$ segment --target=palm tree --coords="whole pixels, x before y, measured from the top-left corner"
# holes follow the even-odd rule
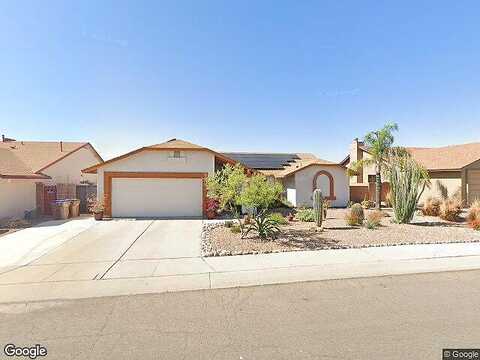
[[[381,176],[383,163],[388,156],[393,144],[394,140],[393,132],[398,130],[398,125],[395,123],[388,123],[382,128],[376,131],[372,131],[366,134],[363,141],[368,148],[368,153],[370,154],[370,158],[365,158],[352,163],[350,167],[351,172],[356,172],[365,166],[371,165],[375,165],[376,178],[375,197],[375,203],[376,209],[380,209],[381,205],[381,199],[382,181]]]

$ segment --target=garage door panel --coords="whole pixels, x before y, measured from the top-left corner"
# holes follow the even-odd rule
[[[112,216],[117,217],[202,217],[202,212],[203,196],[202,179],[160,178],[112,178]]]

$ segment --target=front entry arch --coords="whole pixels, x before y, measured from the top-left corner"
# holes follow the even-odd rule
[[[324,170],[319,170],[314,176],[313,180],[312,193],[316,188],[317,190],[317,181],[320,176],[325,176],[328,178],[329,184],[329,195],[325,197],[325,199],[330,200],[336,200],[335,192],[334,187],[334,179],[332,175],[328,171]]]

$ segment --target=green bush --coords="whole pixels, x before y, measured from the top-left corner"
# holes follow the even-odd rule
[[[241,233],[241,229],[239,225],[234,225],[230,227],[230,231],[233,233]]]
[[[296,216],[300,221],[305,222],[314,222],[315,220],[315,213],[313,209],[304,208],[306,209],[302,209],[298,210]]]
[[[277,224],[280,225],[284,225],[288,224],[288,220],[280,213],[273,213],[269,215],[268,218],[273,221]]]

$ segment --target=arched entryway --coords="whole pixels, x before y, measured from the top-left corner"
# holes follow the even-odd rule
[[[324,197],[328,200],[336,200],[335,192],[334,187],[334,179],[331,173],[324,170],[320,170],[314,175],[312,187],[312,193],[315,189],[319,188],[321,189]],[[323,186],[319,186],[319,182],[323,182]],[[322,181],[323,179],[326,181]]]

